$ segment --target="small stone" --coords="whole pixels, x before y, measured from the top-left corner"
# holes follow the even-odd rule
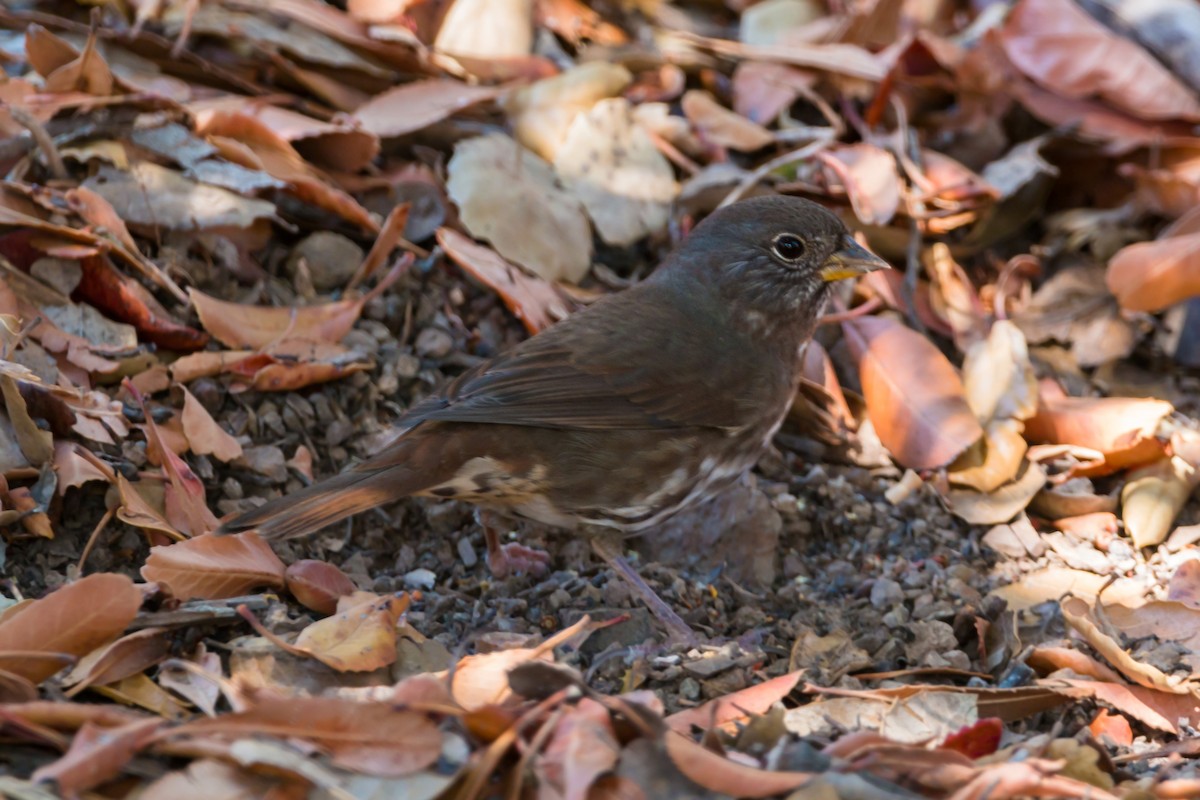
[[[679,689],[681,696],[688,700],[694,701],[700,698],[701,687],[698,681],[694,678],[690,677],[686,677],[680,682]]]
[[[236,463],[266,477],[274,483],[282,483],[287,480],[288,474],[286,466],[286,459],[282,449],[273,445],[245,447],[242,456]]]
[[[478,562],[478,557],[468,537],[462,535],[457,541],[456,546],[459,557],[464,565],[469,569],[474,567]]]
[[[363,259],[363,249],[343,235],[327,231],[317,231],[299,242],[289,255],[285,266],[288,274],[293,277],[300,271],[299,260],[305,261],[314,288],[324,293],[344,286],[357,269]]]
[[[415,355],[407,353],[403,353],[397,356],[395,370],[398,378],[403,379],[410,380],[418,376],[420,372],[420,361]]]
[[[454,340],[450,333],[442,329],[434,327],[423,328],[418,334],[415,343],[415,348],[418,354],[424,357],[438,359],[443,358],[451,353],[454,348]]]
[[[902,588],[898,582],[887,578],[878,578],[871,589],[870,600],[873,606],[881,609],[890,608],[901,602],[904,596]]]
[[[403,577],[403,582],[406,588],[415,589],[431,590],[436,584],[436,575],[433,571],[423,568],[419,568],[406,573]]]

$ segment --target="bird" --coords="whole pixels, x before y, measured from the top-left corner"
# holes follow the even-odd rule
[[[819,203],[792,196],[768,195],[737,201],[706,216],[647,279],[599,300],[497,356],[472,367],[414,405],[394,424],[398,434],[376,454],[337,475],[245,512],[220,526],[219,535],[253,531],[270,541],[307,535],[356,513],[409,496],[462,500],[482,509],[489,567],[495,575],[543,569],[548,556],[515,543],[501,544],[495,526],[485,523],[496,515],[521,517],[565,531],[613,531],[619,535],[651,535],[654,527],[677,512],[714,496],[754,467],[784,419],[800,380],[802,347],[812,337],[835,282],[890,266],[857,242],[840,218]],[[610,547],[596,550],[630,581],[653,593]],[[675,614],[656,595],[649,601],[655,614]]]

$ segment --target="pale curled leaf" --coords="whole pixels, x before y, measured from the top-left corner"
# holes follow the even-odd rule
[[[205,408],[186,387],[182,387],[184,398],[184,408],[182,414],[182,423],[191,451],[198,454],[210,454],[222,462],[229,462],[241,456],[243,451],[240,443],[231,435],[221,428]]]
[[[1152,241],[1134,243],[1122,248],[1109,262],[1106,280],[1109,289],[1123,308],[1135,311],[1156,312],[1200,294],[1200,232]]]
[[[554,167],[570,192],[583,204],[602,239],[612,245],[629,245],[647,235],[661,232],[667,224],[670,204],[679,192],[671,165],[655,146],[643,128],[635,122],[630,103],[621,97],[598,102],[588,111],[577,115],[553,161]]]
[[[580,281],[590,268],[592,248],[591,227],[579,202],[557,185],[550,165],[503,134],[492,134],[460,143],[448,165],[447,191],[459,208],[463,223],[473,235],[489,242],[502,255],[548,280]],[[494,191],[499,184],[505,187],[505,192]]]
[[[179,600],[235,597],[257,587],[283,588],[285,567],[265,542],[253,532],[228,536],[202,536],[169,546],[153,547],[140,573],[146,580],[159,583]]]
[[[866,317],[843,322],[850,350],[857,360],[868,414],[881,440],[898,462],[913,469],[933,469],[945,466],[981,437],[983,430],[966,402],[962,383],[956,370],[939,350],[925,338],[900,323],[881,317]]]
[[[1200,474],[1195,467],[1179,456],[1173,456],[1130,472],[1121,493],[1122,519],[1126,530],[1137,548],[1156,546],[1165,540],[1175,520],[1200,481]]]

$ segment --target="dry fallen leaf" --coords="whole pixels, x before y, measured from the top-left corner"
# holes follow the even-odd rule
[[[191,451],[198,454],[210,454],[222,462],[229,462],[241,456],[243,451],[241,444],[231,435],[221,428],[205,408],[186,387],[182,387],[184,398],[184,406],[182,414],[182,423]]]
[[[1107,285],[1123,308],[1135,311],[1156,312],[1200,294],[1200,233],[1190,234],[1131,244],[1123,248],[1110,260],[1106,277]]]
[[[504,100],[503,105],[510,118],[517,141],[548,161],[553,162],[577,115],[589,111],[598,101],[619,95],[631,82],[633,76],[625,67],[603,61],[591,61],[576,66],[562,73],[513,90]]]
[[[576,283],[586,275],[591,265],[591,231],[583,209],[577,200],[557,186],[552,167],[503,134],[491,134],[460,143],[448,165],[447,191],[459,208],[463,223],[474,236],[488,241],[502,255],[550,281],[563,280]],[[505,187],[503,194],[495,191],[497,184]]]
[[[1156,438],[1157,427],[1173,409],[1170,403],[1152,398],[1115,398],[1050,396],[1043,390],[1037,414],[1025,421],[1025,437],[1032,443],[1068,444],[1088,448],[1103,455],[1104,462],[1096,474],[1105,474],[1161,458],[1165,450],[1164,444]]]
[[[882,442],[900,464],[915,469],[934,469],[946,466],[982,436],[983,430],[966,401],[962,382],[955,368],[929,340],[900,323],[881,317],[862,317],[842,323],[850,348],[858,362],[868,414]]]
[[[901,186],[895,160],[891,153],[875,145],[866,142],[834,148],[818,154],[818,158],[833,174],[846,193],[859,220],[868,225],[886,225],[897,213],[901,200]]]
[[[349,607],[333,616],[313,623],[301,631],[293,645],[303,651],[339,672],[369,672],[388,665],[396,660],[397,622],[409,603],[398,596],[385,596]]]
[[[669,206],[679,191],[671,165],[655,146],[646,132],[634,119],[630,102],[621,98],[598,101],[591,109],[576,116],[554,158],[553,165],[569,191],[583,204],[602,239],[612,245],[630,245],[645,236],[663,231],[669,218]]]
[[[19,660],[5,659],[4,669],[38,683],[59,671],[71,658],[82,656],[117,638],[133,620],[142,603],[142,596],[127,576],[110,573],[99,573],[85,577],[25,606],[0,620],[0,656],[9,651],[20,651],[24,656]],[[32,653],[45,654],[34,657]]]
[[[743,152],[752,152],[766,147],[775,141],[774,135],[760,125],[720,105],[706,90],[689,90],[682,98],[682,108],[687,118],[705,140],[715,145]]]
[[[257,587],[266,586],[278,589],[283,588],[285,567],[265,542],[253,532],[228,536],[202,536],[172,545],[153,547],[141,571],[143,578],[159,583],[177,599],[215,599],[239,596]]]

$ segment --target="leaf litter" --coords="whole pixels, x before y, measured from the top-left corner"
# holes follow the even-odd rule
[[[13,747],[0,758],[4,795],[436,797],[1184,797],[1200,786],[1188,737],[1200,723],[1197,395],[1190,318],[1197,293],[1194,39],[1172,45],[1125,0],[938,4],[769,2],[591,7],[568,0],[482,4],[284,0],[0,9],[6,66],[0,113],[0,509],[5,580],[0,595],[0,724]],[[797,404],[749,483],[629,548],[643,554],[642,574],[710,644],[664,648],[646,611],[575,541],[547,538],[556,570],[540,581],[487,575],[469,508],[409,499],[307,540],[271,548],[252,534],[213,537],[218,520],[366,458],[390,436],[389,421],[447,379],[648,273],[666,249],[717,204],[768,191],[808,196],[832,206],[870,247],[904,270],[844,291],[808,351]],[[1163,18],[1194,30],[1194,9],[1164,1]]]

